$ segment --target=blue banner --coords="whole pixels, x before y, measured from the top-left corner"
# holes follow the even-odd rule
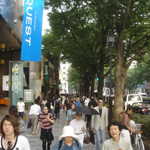
[[[21,56],[21,60],[26,61],[40,61],[41,59],[41,51],[42,33],[42,20],[43,14],[44,0],[24,0],[24,10],[22,32],[22,41]]]

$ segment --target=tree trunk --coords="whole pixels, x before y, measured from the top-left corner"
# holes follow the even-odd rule
[[[104,78],[102,76],[98,76],[99,80],[98,81],[98,97],[103,97],[103,90],[104,82]]]
[[[117,53],[117,60],[116,65],[115,80],[115,94],[114,109],[114,113],[113,115],[115,120],[119,120],[119,113],[123,111],[123,100],[125,85],[126,78],[127,74],[127,70],[128,68],[125,63],[126,63],[123,53],[123,42],[121,40],[118,42]]]
[[[104,79],[104,62],[103,57],[105,56],[101,55],[101,60],[100,61],[99,68],[97,69],[99,69],[97,74],[98,80],[98,97],[103,97],[103,93]]]
[[[94,96],[94,92],[95,82],[95,75],[92,76],[91,85],[90,94],[87,96]]]

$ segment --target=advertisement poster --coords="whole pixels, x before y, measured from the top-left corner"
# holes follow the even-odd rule
[[[14,61],[10,62],[10,72],[11,70],[10,77],[10,84],[11,82],[10,86],[11,84],[10,90],[11,88],[10,92],[11,102],[13,105],[16,105],[18,100],[20,99],[18,98],[23,98],[23,89],[24,87],[23,82],[24,84],[23,80],[24,82],[23,67],[23,62],[16,62],[18,61],[14,62],[16,61],[12,62]]]
[[[9,91],[9,76],[8,75],[4,75],[2,78],[2,90],[5,91]]]

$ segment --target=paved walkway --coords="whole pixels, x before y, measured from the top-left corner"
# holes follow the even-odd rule
[[[62,130],[65,124],[65,113],[62,111],[61,110],[60,118],[61,119],[57,120],[56,121],[53,128],[54,140],[52,144],[52,146],[57,142],[58,142],[59,137],[62,133]],[[30,131],[30,129],[26,129],[24,133],[22,134],[25,135],[28,139],[29,141],[31,146],[31,150],[42,150],[42,143],[40,139],[39,135],[33,136]],[[7,114],[8,110],[8,108],[3,106],[0,106],[0,121],[4,115]],[[83,150],[93,150],[95,149],[93,145],[91,144],[87,144],[86,146],[85,144]]]
[[[62,132],[62,128],[64,127],[65,123],[65,118],[64,120],[65,116],[65,113],[63,112],[61,112],[60,118],[58,121],[57,119],[53,128],[54,140],[52,144],[52,147],[58,140],[58,139]],[[27,131],[23,134],[29,139],[31,146],[31,150],[42,150],[42,145],[41,141],[39,137],[39,135],[35,136],[34,136],[30,134],[30,130],[28,128]],[[93,145],[91,144],[87,144],[89,145],[85,145],[83,149],[84,150],[93,150],[95,149]]]

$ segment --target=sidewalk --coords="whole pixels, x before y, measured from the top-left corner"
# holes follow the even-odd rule
[[[65,123],[65,113],[61,111],[60,119],[58,121],[57,119],[53,128],[54,140],[52,144],[52,146],[56,143],[58,142],[59,137],[62,133],[62,128],[64,127]],[[31,145],[31,149],[34,150],[42,150],[42,145],[41,141],[39,137],[39,134],[38,136],[34,136],[30,134],[30,130],[28,128],[27,130],[24,134],[29,140]],[[93,150],[95,149],[93,145],[91,144],[87,144],[89,145],[84,145],[84,146],[83,150]]]
[[[54,140],[52,143],[52,147],[56,142],[57,144],[59,137],[62,133],[62,130],[65,125],[65,112],[61,111],[60,115],[60,119],[58,120],[56,120],[56,121],[53,128]],[[26,129],[24,133],[22,134],[25,135],[28,139],[29,141],[31,146],[31,150],[42,150],[42,143],[40,139],[40,134],[35,136],[32,135],[30,129]],[[0,120],[2,119],[5,114],[7,114],[8,110],[8,107],[2,106],[0,106]],[[91,144],[86,144],[88,145],[84,145],[83,150],[94,150],[95,148],[96,147]]]

